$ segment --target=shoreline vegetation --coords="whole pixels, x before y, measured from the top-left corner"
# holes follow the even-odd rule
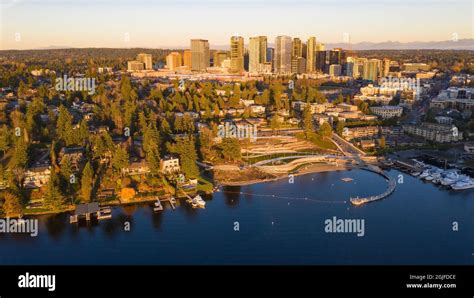
[[[241,170],[236,166],[227,166],[222,169],[216,170],[214,174],[214,183],[203,178],[198,180],[213,187],[196,188],[192,193],[209,194],[213,193],[215,187],[222,186],[241,186],[278,181],[292,176],[301,176],[307,174],[350,170],[355,168],[354,166],[346,165],[318,164],[307,163],[285,174],[281,173],[277,174],[271,174],[254,167]],[[111,200],[99,202],[100,206],[123,206],[153,202],[158,199],[169,198],[172,194],[167,193],[157,196],[138,196],[131,200],[126,201],[122,201],[118,198]],[[24,217],[30,217],[60,214],[74,212],[76,205],[69,205],[60,210],[46,210],[37,208],[42,210],[24,209]],[[182,189],[173,195],[177,198],[184,198],[186,197]],[[232,182],[227,178],[232,176]],[[188,195],[189,191],[184,192]],[[236,176],[236,169],[238,173]]]

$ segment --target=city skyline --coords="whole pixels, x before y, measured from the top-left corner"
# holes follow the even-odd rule
[[[384,42],[388,41],[409,42],[425,42],[472,38],[472,27],[470,23],[472,10],[472,2],[462,0],[446,3],[439,1],[423,1],[416,3],[405,1],[345,1],[336,5],[328,1],[319,1],[315,3],[308,1],[297,1],[297,5],[293,2],[284,0],[268,5],[263,1],[202,1],[194,2],[183,0],[175,2],[171,1],[139,1],[135,3],[127,1],[85,1],[83,6],[73,1],[36,1],[32,0],[1,2],[2,25],[0,49],[32,49],[54,47],[95,47],[128,48],[142,47],[149,48],[187,48],[189,39],[208,39],[211,48],[228,45],[230,36],[238,35],[244,37],[246,47],[251,37],[264,35],[272,42],[279,35],[298,37],[304,41],[311,36],[315,36],[322,43],[335,43]],[[450,19],[440,27],[438,19]],[[235,18],[235,22],[229,22],[230,15]],[[286,13],[286,18],[278,17]]]

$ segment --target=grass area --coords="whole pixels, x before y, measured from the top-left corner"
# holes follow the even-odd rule
[[[272,153],[256,157],[251,157],[247,158],[243,155],[243,160],[247,162],[252,164],[258,162],[265,160],[267,160],[281,157],[299,155],[309,155],[322,153],[317,151],[301,150],[301,151],[285,153]]]
[[[211,192],[213,189],[213,184],[209,181],[202,177],[198,177],[198,181],[197,190],[200,191],[207,192]]]
[[[317,134],[316,135],[310,142],[319,147],[319,148],[333,150],[337,150],[337,146],[330,140],[329,139],[325,139]],[[299,139],[304,140],[306,139],[304,133],[297,133],[296,136]]]
[[[290,174],[294,174],[298,173],[299,170],[310,165],[315,165],[317,164],[326,165],[326,163],[316,162],[307,162],[309,163],[304,163],[297,166],[290,171],[289,172]]]
[[[337,150],[337,146],[334,143],[329,140],[328,140],[321,138],[318,137],[312,140],[311,141],[311,142],[319,147],[324,149]]]
[[[48,212],[51,212],[51,210],[46,208],[32,208],[28,209],[23,209],[24,215],[31,215],[40,214]]]

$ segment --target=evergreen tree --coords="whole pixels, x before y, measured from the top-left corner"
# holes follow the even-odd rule
[[[304,132],[306,140],[310,141],[314,139],[315,135],[311,112],[309,106],[307,106],[304,110],[304,119],[303,117]]]
[[[73,118],[72,116],[67,109],[67,108],[62,105],[61,105],[59,109],[59,114],[56,127],[56,131],[59,139],[63,140],[67,146],[74,144],[76,138],[74,133],[72,124]]]
[[[11,192],[8,191],[3,194],[4,201],[3,208],[5,215],[7,218],[14,217],[20,217],[20,219],[23,215],[23,210],[20,198],[18,196]]]
[[[90,202],[92,193],[93,185],[94,174],[93,169],[90,163],[91,162],[87,162],[84,168],[81,179],[81,189],[82,197],[85,202]]]
[[[198,158],[193,139],[190,135],[185,137],[182,137],[177,139],[176,143],[170,148],[172,152],[177,153],[179,156],[181,166],[181,170],[183,171],[187,178],[194,178],[198,177],[199,173],[198,166],[197,168],[196,162]]]
[[[4,155],[7,150],[8,150],[10,146],[11,138],[10,131],[6,125],[4,125],[0,127],[0,151],[2,151],[2,155]]]
[[[222,155],[225,161],[237,161],[241,159],[241,149],[239,141],[237,138],[223,138],[221,143],[220,146]]]
[[[118,146],[115,151],[112,161],[112,166],[117,173],[120,173],[122,169],[128,166],[129,162],[129,155],[127,151],[124,147],[120,146]]]
[[[65,202],[64,201],[64,197],[60,190],[59,183],[59,179],[57,175],[53,169],[51,172],[50,178],[46,186],[46,190],[44,196],[44,203],[45,207],[50,209],[54,211],[57,211],[61,209]]]
[[[332,128],[330,124],[326,122],[325,122],[320,126],[319,130],[319,134],[324,138],[330,137],[332,133]]]

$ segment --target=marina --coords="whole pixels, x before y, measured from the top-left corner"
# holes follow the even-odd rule
[[[443,169],[433,165],[429,165],[415,159],[408,160],[397,160],[393,167],[410,174],[412,176],[424,181],[432,183],[448,189],[457,191],[462,190],[474,189],[474,179],[467,175],[461,174],[460,170],[455,168],[447,169]]]

